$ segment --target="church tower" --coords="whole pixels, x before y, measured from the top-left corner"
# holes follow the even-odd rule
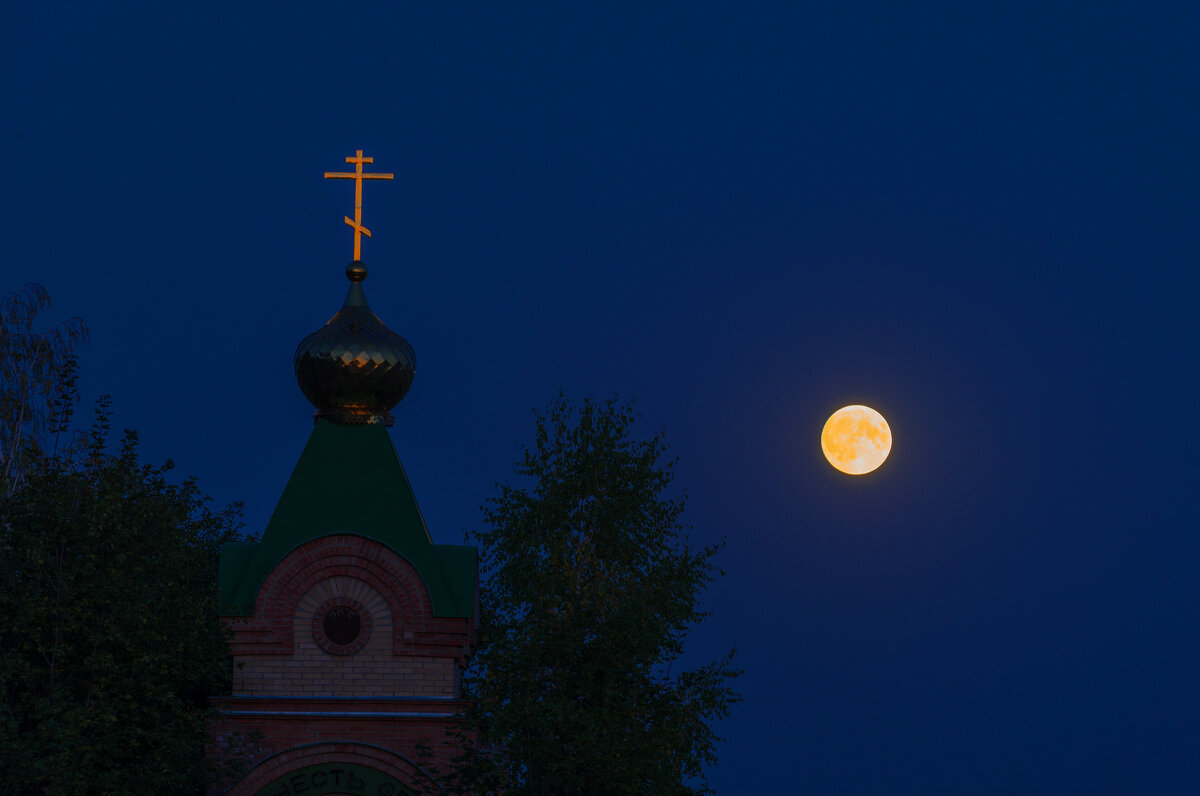
[[[404,338],[387,328],[368,305],[363,285],[368,271],[361,261],[362,212],[362,184],[365,179],[391,179],[392,175],[362,172],[373,160],[359,152],[346,160],[356,171],[327,173],[326,178],[355,179],[355,217],[345,222],[354,229],[354,259],[345,271],[350,283],[343,307],[325,325],[300,341],[293,363],[301,391],[315,407],[314,429],[259,541],[226,545],[220,556],[220,590],[223,618],[232,631],[233,695],[215,699],[222,716],[214,730],[213,754],[220,755],[232,734],[258,734],[250,769],[239,782],[223,784],[216,792],[236,796],[270,796],[357,793],[385,796],[419,791],[428,780],[420,750],[431,750],[434,763],[444,766],[455,751],[445,731],[466,705],[459,700],[459,677],[473,650],[477,611],[478,562],[473,547],[434,544],[386,429],[394,424],[391,411],[409,390],[415,371],[415,352]]]

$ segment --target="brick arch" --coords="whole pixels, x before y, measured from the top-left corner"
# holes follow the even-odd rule
[[[364,582],[384,598],[392,617],[394,654],[404,654],[406,634],[399,631],[402,625],[409,634],[430,630],[436,624],[429,590],[420,574],[410,562],[384,545],[368,538],[349,534],[340,534],[321,537],[299,545],[274,566],[257,590],[253,615],[239,627],[235,625],[234,654],[290,654],[294,647],[293,619],[304,596],[319,582],[334,577],[348,577]]]
[[[260,761],[236,784],[224,791],[224,796],[252,796],[265,787],[285,778],[291,773],[310,766],[325,764],[349,764],[363,766],[387,775],[414,789],[425,783],[436,785],[436,780],[427,772],[408,757],[398,752],[369,743],[347,740],[330,740],[301,745],[278,752]]]

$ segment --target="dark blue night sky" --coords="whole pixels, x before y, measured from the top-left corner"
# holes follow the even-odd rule
[[[149,460],[172,459],[220,503],[244,499],[248,531],[263,528],[313,424],[291,371],[294,346],[341,307],[351,246],[352,185],[321,179],[360,147],[397,180],[365,185],[367,293],[375,312],[416,347],[417,377],[391,432],[437,542],[459,543],[532,430],[532,412],[557,394],[636,397],[644,434],[666,431],[698,545],[729,539],[719,563],[729,574],[706,594],[713,616],[691,639],[695,662],[736,647],[746,673],[712,782],[720,794],[1195,794],[1200,792],[1200,555],[1197,289],[1200,285],[1200,7],[1193,3],[785,3],[305,4],[17,2],[0,11],[0,293],[40,281],[55,299],[47,321],[81,315],[93,333],[83,357],[83,395],[113,394],[116,425],[139,429]],[[896,449],[878,474],[853,480],[822,460],[817,436],[828,413],[847,403],[872,404],[890,420]]]

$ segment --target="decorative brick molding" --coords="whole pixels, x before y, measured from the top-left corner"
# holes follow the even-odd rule
[[[272,783],[287,779],[292,772],[325,764],[331,766],[359,766],[377,771],[397,780],[406,786],[415,789],[421,784],[432,783],[433,779],[416,763],[404,755],[374,744],[351,740],[331,740],[300,745],[274,753],[257,763],[241,781],[224,792],[228,796],[251,796]],[[285,788],[284,793],[293,792]]]
[[[377,789],[397,783],[416,789],[425,775],[414,763],[428,750],[431,771],[445,770],[460,748],[452,730],[467,704],[459,700],[459,679],[474,647],[476,619],[435,617],[429,591],[414,566],[382,543],[356,535],[340,534],[308,541],[288,553],[262,581],[251,617],[223,619],[232,630],[231,649],[235,662],[232,695],[212,699],[219,715],[213,722],[210,754],[220,757],[231,736],[256,737],[250,775],[227,791],[234,796],[255,796],[269,785],[266,794],[332,792],[339,768],[348,776],[352,766],[362,766],[355,776],[365,783],[381,776]],[[341,645],[330,639],[323,625],[330,608],[349,607],[360,620],[355,637],[352,620]]]
[[[453,657],[461,667],[470,656],[474,632],[474,619],[434,617],[428,589],[417,570],[405,559],[384,545],[364,537],[342,534],[322,537],[303,544],[284,557],[264,580],[257,593],[253,615],[245,619],[229,617],[225,620],[235,634],[230,647],[235,657],[250,655],[291,655],[295,648],[292,624],[300,600],[318,582],[336,576],[349,577],[367,584],[384,598],[396,628],[403,626],[403,632],[393,632],[393,653],[398,656]]]
[[[314,641],[323,649],[333,655],[344,656],[352,655],[364,647],[370,639],[373,626],[370,611],[360,602],[345,596],[333,596],[319,604],[313,612],[311,624]],[[355,637],[344,643],[339,643],[328,635],[326,626],[331,613],[339,609],[352,611],[359,626]]]

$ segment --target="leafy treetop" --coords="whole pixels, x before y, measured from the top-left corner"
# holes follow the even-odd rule
[[[83,338],[83,322],[71,322],[42,335],[31,332],[35,313],[49,301],[38,285],[0,300],[0,354],[4,381],[0,393],[0,463],[4,465],[0,495],[0,761],[0,796],[23,794],[200,792],[218,772],[204,757],[207,721],[214,716],[208,697],[228,691],[232,665],[225,633],[217,618],[217,554],[222,543],[240,539],[239,504],[214,513],[191,479],[175,485],[166,479],[173,465],[149,466],[138,461],[136,435],[129,431],[115,451],[109,449],[108,400],[100,399],[96,423],[77,445],[57,446],[57,437],[66,431],[75,399],[72,345]],[[227,773],[238,765],[245,749],[239,738],[228,738]]]
[[[88,329],[80,318],[71,318],[42,332],[34,331],[36,318],[50,303],[49,293],[40,284],[28,283],[18,291],[0,297],[0,491],[10,495],[25,481],[32,463],[40,460],[38,454],[56,451],[60,435],[67,429],[76,400],[74,347],[88,339]]]
[[[477,705],[466,726],[467,750],[452,781],[461,791],[502,790],[507,794],[685,794],[706,792],[703,770],[715,762],[717,737],[711,727],[739,698],[729,685],[738,674],[729,655],[693,670],[675,671],[688,630],[707,615],[698,608],[698,596],[713,577],[712,559],[720,546],[693,548],[680,521],[685,499],[668,496],[674,462],[661,462],[667,449],[661,434],[644,441],[630,437],[636,415],[631,405],[588,398],[577,406],[561,396],[543,413],[537,413],[533,445],[522,449],[516,471],[524,485],[505,484],[484,509],[484,528],[471,536],[480,549],[484,576],[479,650],[463,685]]]

